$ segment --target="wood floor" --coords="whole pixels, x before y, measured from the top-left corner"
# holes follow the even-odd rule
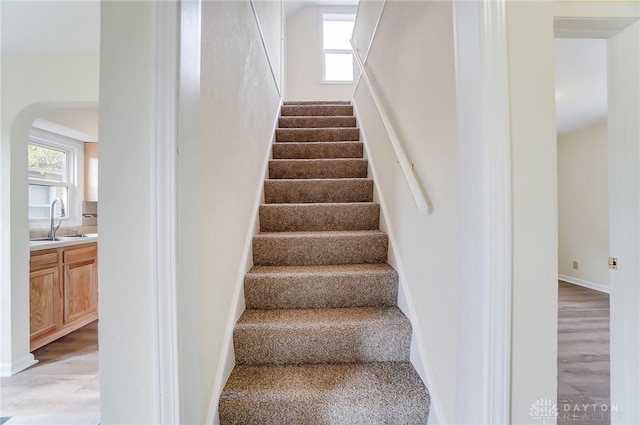
[[[67,335],[62,338],[35,351],[34,355],[39,362],[32,367],[11,377],[0,379],[0,413],[1,417],[61,413],[100,413],[98,361],[97,321]]]
[[[558,342],[558,425],[607,425],[611,423],[609,415],[610,402],[609,325],[609,295],[604,293],[559,281]]]

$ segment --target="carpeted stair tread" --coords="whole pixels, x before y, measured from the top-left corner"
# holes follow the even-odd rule
[[[234,330],[234,347],[237,364],[279,364],[408,361],[411,341],[411,326],[408,320],[397,307],[360,307],[359,308],[305,309],[246,310],[239,319]]]
[[[269,179],[275,179],[342,178],[366,178],[368,171],[368,160],[361,158],[334,158],[330,159],[274,159],[269,161]]]
[[[380,205],[373,203],[307,203],[305,204],[264,204],[259,207],[260,228],[261,232],[285,232],[308,231],[341,230],[375,230],[379,228]]]
[[[224,388],[219,401],[220,424],[269,425],[387,424],[410,425],[427,424],[430,405],[429,393],[410,362],[411,323],[397,306],[399,283],[398,273],[388,264],[388,235],[379,230],[380,206],[373,202],[373,181],[368,178],[368,164],[350,101],[285,101],[282,106],[269,163],[268,179],[264,181],[264,200],[259,209],[260,232],[252,240],[253,267],[245,274],[244,285],[245,310],[237,322],[233,334],[236,365]]]
[[[279,118],[278,126],[281,128],[315,128],[348,127],[356,127],[356,118],[352,116],[290,116]]]
[[[312,105],[283,105],[281,109],[281,116],[353,116],[353,105],[343,104],[315,105],[310,104]]]
[[[283,101],[283,105],[287,106],[292,105],[349,105],[352,103],[349,101],[342,100],[314,101],[307,101],[309,100],[302,101],[298,101],[292,100],[294,101]]]
[[[380,425],[387,424],[410,425],[426,424],[430,405],[430,399],[422,381],[411,364],[407,362],[379,363],[263,366],[237,366],[233,371],[221,396],[219,408],[221,424],[270,425],[298,424],[313,425],[339,424],[362,425]]]
[[[363,142],[284,142],[282,143],[274,143],[272,151],[274,159],[309,159],[332,158],[363,158]]]
[[[285,232],[259,233],[253,237],[253,253],[254,265],[274,266],[283,265],[309,265],[385,263],[387,259],[388,238],[386,233],[376,230],[364,230],[360,231],[331,231],[309,232]]]
[[[244,288],[245,302],[248,309],[332,308],[349,307],[375,307],[396,305],[398,290],[398,276],[396,271],[387,264],[355,264],[353,265],[292,266],[255,266],[245,275]]]
[[[368,178],[347,178],[337,179],[334,178],[330,179],[290,179],[268,180],[264,181],[264,189],[265,203],[269,204],[274,203],[310,203],[333,202],[371,202],[373,199],[373,180]]]
[[[308,141],[312,142],[333,141],[359,141],[360,137],[360,133],[358,128],[344,127],[339,127],[337,128],[280,128],[276,129],[276,142],[304,142]]]
[[[330,127],[326,128],[280,128],[276,129],[276,142],[351,142],[360,140],[360,129],[348,127]]]

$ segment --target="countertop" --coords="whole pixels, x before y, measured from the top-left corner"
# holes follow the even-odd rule
[[[85,237],[78,237],[64,238],[63,240],[49,241],[30,241],[30,251],[34,251],[54,248],[70,246],[83,244],[97,242],[98,240],[98,233],[94,234],[86,234]]]

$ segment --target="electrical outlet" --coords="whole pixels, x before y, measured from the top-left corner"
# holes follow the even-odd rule
[[[573,269],[578,270],[579,266],[579,265],[578,261],[573,261],[572,265]]]

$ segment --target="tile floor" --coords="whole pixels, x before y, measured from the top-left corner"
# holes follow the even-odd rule
[[[30,368],[11,377],[0,378],[0,413],[1,417],[61,413],[99,413],[100,409],[97,325],[97,321],[35,351],[34,355],[39,362]]]

